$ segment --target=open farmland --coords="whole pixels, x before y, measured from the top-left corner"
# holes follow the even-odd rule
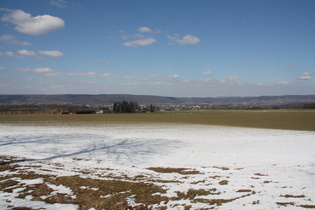
[[[0,117],[0,205],[7,209],[22,207],[32,209],[171,209],[294,209],[315,208],[315,170],[314,165],[315,131],[315,111],[281,110],[279,111],[217,111],[141,114],[68,115],[4,115]]]
[[[244,110],[217,111],[194,111],[172,112],[163,112],[147,114],[140,113],[126,114],[111,114],[89,115],[29,115],[0,115],[0,123],[22,123],[38,125],[52,125],[56,124],[77,125],[87,124],[91,125],[96,124],[118,123],[122,124],[145,123],[143,124],[160,123],[176,123],[208,125],[234,126],[239,127],[265,128],[272,129],[298,130],[315,131],[315,110],[250,110],[252,111]]]

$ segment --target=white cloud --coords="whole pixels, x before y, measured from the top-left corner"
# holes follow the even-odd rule
[[[19,68],[15,69],[18,71],[29,72],[40,74],[46,76],[77,76],[82,77],[99,78],[103,78],[114,77],[109,73],[104,73],[100,74],[93,72],[66,72],[68,73],[55,71],[53,69],[49,68],[45,67],[47,68]]]
[[[16,45],[25,46],[29,46],[32,44],[28,42],[22,42],[18,40],[13,36],[9,35],[2,35],[1,37],[0,35],[0,40],[6,43]]]
[[[297,79],[299,80],[303,80],[304,81],[313,79],[312,78],[312,77],[310,73],[309,72],[305,72]]]
[[[123,43],[123,45],[129,47],[144,46],[152,44],[152,43],[156,42],[156,39],[152,38],[148,38],[144,39],[141,39],[127,42]]]
[[[181,37],[177,34],[174,35],[176,36],[173,36],[167,35],[167,38],[172,41],[178,44],[183,45],[195,45],[199,43],[200,42],[200,38],[199,40],[198,38],[194,36],[189,34],[184,36],[183,38],[179,38]]]
[[[234,84],[238,83],[239,77],[235,76],[232,76],[227,78],[219,81],[222,83],[230,84]]]
[[[152,33],[153,32],[150,28],[146,27],[142,27],[138,28],[138,31],[142,33],[149,33],[147,32]]]
[[[95,77],[96,75],[96,73],[94,72],[69,72],[71,73],[66,73],[66,75],[71,76],[76,76],[91,77]]]
[[[6,68],[2,66],[0,66],[0,71],[6,71]]]
[[[231,76],[233,77],[229,77],[225,80],[230,81],[236,81],[240,78],[236,76]]]
[[[174,75],[169,75],[168,77],[172,79],[175,79],[180,77],[180,75],[176,74]]]
[[[54,6],[61,8],[67,8],[67,1],[65,0],[51,0],[50,3],[53,7]]]
[[[29,68],[16,68],[17,71],[30,72],[31,72],[31,69]]]
[[[37,73],[50,73],[54,71],[50,68],[35,68],[37,69],[33,69],[32,72]]]
[[[122,79],[127,79],[125,80],[131,79],[135,79],[137,77],[131,76],[123,76]]]
[[[109,77],[113,76],[109,73],[105,73],[101,74],[101,77]]]
[[[62,55],[64,54],[59,51],[39,51],[39,54],[50,56],[54,58],[58,58],[64,56]]]
[[[3,53],[6,55],[12,57],[15,55],[13,54],[15,53],[11,52],[8,51]]]
[[[4,56],[15,57],[15,54],[13,52],[7,51],[5,52],[0,52],[0,56]]]
[[[207,72],[203,72],[200,74],[205,75],[210,75],[214,74],[210,71],[205,71]]]
[[[15,30],[30,35],[40,35],[52,32],[53,31],[63,28],[65,25],[65,23],[61,18],[48,15],[43,15],[32,17],[31,14],[25,12],[21,10],[9,10],[7,9],[5,10],[11,12],[0,19],[3,21],[9,22],[16,25]]]
[[[33,51],[31,51],[24,49],[22,50],[18,50],[18,52],[17,50],[18,54],[26,56],[34,56],[37,54]]]
[[[277,82],[277,84],[280,84],[285,85],[290,83],[287,81],[281,81]]]
[[[47,76],[60,76],[63,74],[61,72],[51,71],[53,72],[48,72],[43,75]]]
[[[23,56],[22,55],[18,55],[13,52],[9,51],[4,51],[6,52],[0,52],[0,56],[6,56],[14,58],[23,58]]]
[[[26,72],[41,73],[39,74],[46,73],[50,73],[54,72],[54,70],[50,68],[37,68],[33,69],[27,68],[19,68],[15,70]]]
[[[24,58],[24,56],[35,56],[38,54],[34,51],[27,50],[25,49],[21,49],[23,50],[18,50],[16,55],[14,52],[7,51],[5,52],[0,52],[0,56],[7,56],[17,58]],[[38,51],[39,54],[46,55],[54,58],[58,58],[64,55],[59,51]],[[39,58],[41,57],[36,57]]]

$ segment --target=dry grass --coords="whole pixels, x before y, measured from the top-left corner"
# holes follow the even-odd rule
[[[219,206],[226,202],[230,202],[241,197],[229,199],[206,199],[196,198],[197,196],[218,195],[222,193],[215,188],[209,189],[190,189],[186,192],[176,192],[178,196],[170,197],[162,196],[167,192],[162,187],[152,183],[149,178],[142,174],[135,176],[134,179],[126,179],[122,176],[120,177],[104,176],[100,179],[85,178],[78,176],[65,176],[59,177],[46,175],[27,171],[26,167],[21,167],[17,164],[13,162],[0,166],[1,170],[14,170],[15,173],[5,175],[0,178],[0,191],[11,193],[19,187],[18,198],[24,199],[28,198],[34,201],[43,201],[47,203],[53,203],[74,204],[79,206],[79,209],[88,209],[92,208],[99,209],[150,209],[155,203],[161,207],[158,209],[166,209],[165,204],[170,201],[189,200],[193,203],[201,202],[216,206]],[[148,169],[160,173],[176,173],[184,175],[189,175],[200,174],[200,172],[189,168],[163,168],[157,167]],[[66,187],[72,191],[71,195],[53,192],[55,191],[49,185],[62,186]],[[33,184],[24,184],[28,182],[21,182],[18,180],[36,180],[38,179],[43,180],[43,183]],[[17,160],[13,157],[4,157],[1,159],[12,160]],[[132,206],[127,202],[133,200],[135,204]],[[182,206],[186,209],[190,209],[192,206]],[[175,180],[169,180],[164,183],[171,183]],[[221,184],[228,183],[224,179]],[[155,183],[160,183],[158,179]]]
[[[176,173],[184,175],[201,174],[199,171],[186,168],[172,168],[156,167],[151,167],[147,169],[160,173]]]
[[[269,175],[259,173],[255,173],[254,175],[259,176],[267,176]]]
[[[218,195],[221,193],[216,191],[218,190],[215,188],[212,189],[208,190],[201,189],[195,190],[197,189],[189,189],[186,193],[182,192],[176,192],[177,194],[176,200],[186,199],[193,200],[194,200],[196,196],[200,196],[213,195]],[[175,199],[174,197],[173,199]]]
[[[126,124],[143,123],[147,124],[160,123],[179,123],[192,124],[215,125],[229,126],[248,127],[260,128],[279,129],[315,131],[315,110],[253,110],[249,111],[231,110],[210,110],[208,111],[197,111],[175,112],[162,112],[147,114],[142,113],[128,114],[113,114],[91,115],[3,115],[0,119],[0,123],[8,123],[31,124],[43,126],[48,125],[65,125],[69,126],[88,125],[99,125],[111,123],[122,124]]]
[[[226,171],[227,170],[231,170],[227,167],[223,167],[213,166],[213,168],[221,169],[222,170]]]
[[[19,194],[18,198],[25,198],[25,197],[30,195],[33,196],[33,200],[38,201],[43,200],[39,197],[42,196],[46,196],[50,195],[53,190],[45,184],[43,183],[41,184],[35,184],[26,186],[24,190],[19,192]]]
[[[123,175],[119,176],[105,175],[100,178],[89,178],[78,176],[61,176],[61,177],[45,175],[40,173],[41,169],[37,168],[39,172],[35,173],[30,171],[31,163],[28,168],[19,166],[15,161],[21,159],[13,157],[2,156],[0,159],[4,164],[0,165],[0,171],[13,172],[0,175],[0,191],[8,193],[18,193],[17,198],[24,199],[30,199],[33,201],[42,201],[48,203],[74,204],[79,206],[79,209],[89,209],[93,208],[97,209],[152,209],[152,205],[158,205],[161,210],[166,209],[166,204],[170,202],[185,200],[190,202],[190,204],[197,203],[204,203],[210,205],[208,209],[212,209],[241,198],[255,194],[255,191],[248,189],[240,189],[234,192],[245,193],[241,196],[226,198],[211,198],[211,196],[216,196],[227,193],[216,188],[209,189],[205,188],[193,189],[191,188],[186,191],[176,191],[176,195],[172,197],[165,196],[167,189],[162,188],[164,182],[166,183],[180,182],[180,180],[150,180],[153,178],[140,173],[132,178]],[[147,169],[160,173],[177,173],[183,175],[192,175],[199,174],[202,172],[187,168],[169,168],[155,167]],[[52,186],[62,186],[68,188],[72,193],[67,194],[55,192]],[[305,195],[296,195],[286,194],[279,197],[287,198],[304,199]],[[277,202],[276,204],[280,206],[297,206],[295,202]],[[181,204],[173,204],[172,208],[180,207],[187,209],[192,209],[191,205]],[[14,203],[8,199],[8,208],[15,209],[30,209],[28,208],[18,208],[14,207]],[[27,180],[42,180],[42,183],[34,184],[28,184]],[[298,207],[305,208],[314,208],[314,205],[298,205]],[[228,184],[229,180],[223,180],[218,183],[224,185]],[[252,202],[252,205],[259,204],[259,200]],[[267,175],[257,173],[256,176],[265,176]],[[113,170],[104,168],[104,172]],[[218,167],[213,167],[223,170],[229,170]],[[210,196],[210,198],[204,197],[197,196]],[[221,176],[215,176],[216,179]],[[129,203],[133,200],[133,204]]]
[[[3,181],[1,183],[0,191],[11,193],[17,188],[22,188],[17,197],[23,199],[27,196],[32,196],[32,201],[43,201],[47,203],[53,203],[74,204],[79,205],[79,209],[88,209],[92,208],[99,209],[126,209],[130,207],[128,204],[128,199],[132,199],[137,203],[142,203],[136,206],[133,206],[133,209],[147,209],[149,205],[158,204],[163,201],[166,202],[170,199],[159,195],[152,195],[156,193],[162,194],[166,192],[160,187],[153,184],[140,182],[132,182],[116,180],[102,180],[98,179],[82,178],[78,176],[71,176],[46,178],[48,177],[37,173],[36,178],[43,178],[44,183],[40,184],[29,184],[31,185],[22,184],[18,181],[12,180],[13,176],[3,177]],[[54,191],[46,184],[53,184],[57,186],[63,185],[71,189],[74,196],[59,193],[55,194],[50,194]],[[20,177],[19,174],[13,177]],[[25,176],[24,179],[29,177]]]
[[[294,207],[295,203],[293,202],[276,202],[276,204],[280,206],[284,206],[293,205]]]
[[[169,201],[168,197],[162,195],[167,192],[161,187],[151,183],[146,183],[142,180],[137,180],[146,177],[141,174],[131,181],[131,179],[125,180],[125,177],[118,177],[114,178],[110,176],[99,179],[83,178],[79,176],[65,176],[61,177],[51,176],[43,174],[31,172],[26,168],[21,166],[13,161],[20,160],[15,157],[1,156],[0,161],[5,164],[0,165],[0,171],[12,172],[14,173],[7,173],[0,176],[0,191],[8,193],[13,193],[15,189],[18,189],[18,193],[17,198],[24,199],[28,198],[34,201],[43,201],[47,203],[53,203],[74,204],[78,205],[80,209],[88,209],[92,208],[99,209],[148,209],[151,205]],[[53,193],[54,191],[49,185],[62,186],[66,187],[72,191],[72,195],[60,193]],[[27,180],[43,180],[43,183],[33,184],[27,184]],[[132,200],[139,205],[136,205],[130,207],[127,200]],[[11,206],[9,203],[10,208],[14,208],[13,202]]]
[[[306,196],[304,195],[291,195],[288,194],[284,195],[280,195],[280,197],[291,198],[303,198]]]
[[[240,189],[235,192],[252,192],[252,190],[248,189]]]
[[[128,208],[127,198],[133,198],[136,203],[141,203],[145,206],[151,205],[157,203],[161,201],[166,201],[169,199],[167,197],[163,197],[159,195],[151,195],[157,193],[166,193],[161,187],[151,184],[140,182],[134,182],[115,180],[103,180],[86,178],[82,178],[78,176],[72,176],[68,177],[60,177],[56,179],[50,179],[46,181],[56,185],[63,185],[71,188],[76,197],[75,201],[82,209],[95,207],[96,209],[113,208]],[[88,188],[81,188],[81,186],[88,186]]]
[[[229,181],[227,180],[223,180],[218,183],[221,185],[228,185]]]
[[[306,208],[311,208],[315,209],[315,205],[299,205],[299,207]]]

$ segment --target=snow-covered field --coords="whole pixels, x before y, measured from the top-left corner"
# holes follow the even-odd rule
[[[95,126],[42,126],[10,124],[1,124],[0,129],[0,156],[13,156],[26,158],[26,161],[16,162],[26,171],[32,171],[38,174],[46,174],[60,177],[78,175],[83,178],[106,179],[113,177],[128,181],[150,183],[161,187],[165,192],[156,194],[172,198],[166,202],[145,205],[154,208],[165,207],[171,209],[183,209],[189,207],[193,209],[279,209],[299,209],[315,207],[315,132],[243,128],[212,126],[161,124],[149,124],[120,125],[110,124]],[[9,176],[17,172],[5,170],[0,172],[0,184],[11,179],[20,183],[19,188],[13,188],[12,192],[0,191],[0,209],[9,209],[15,207],[22,207],[56,209],[78,209],[78,204],[49,204],[42,201],[35,201],[31,195],[21,198],[16,197],[28,186],[44,182],[42,178],[32,179],[23,179]],[[75,199],[75,195],[71,188],[61,185],[46,183],[53,191],[41,199],[58,194],[66,194],[71,198]],[[140,205],[131,195],[128,201],[130,206]],[[105,198],[109,195],[101,195]]]

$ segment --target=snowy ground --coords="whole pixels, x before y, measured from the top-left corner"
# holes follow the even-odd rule
[[[0,156],[7,156],[24,157],[25,161],[11,161],[10,165],[18,163],[18,170],[0,170],[0,185],[15,181],[14,183],[0,191],[0,209],[9,209],[15,207],[29,207],[35,209],[43,208],[52,209],[76,209],[82,206],[74,202],[66,204],[43,202],[48,198],[58,194],[67,195],[71,199],[75,200],[77,195],[71,187],[50,182],[43,178],[29,178],[13,177],[14,173],[23,173],[32,171],[37,174],[61,177],[78,175],[83,178],[123,180],[130,182],[139,182],[153,184],[164,190],[155,194],[170,199],[156,203],[141,204],[134,196],[129,196],[127,200],[129,206],[140,206],[158,208],[163,207],[177,209],[191,208],[196,209],[204,208],[225,209],[292,209],[315,208],[315,132],[259,129],[211,126],[162,124],[138,125],[116,125],[110,124],[95,126],[23,126],[15,124],[1,124],[0,129]],[[52,192],[36,200],[32,194],[21,198],[21,192],[25,193],[26,189],[31,191],[30,186],[38,186],[45,183]],[[101,194],[101,198],[105,199],[111,195]],[[79,186],[82,190],[92,186]]]

